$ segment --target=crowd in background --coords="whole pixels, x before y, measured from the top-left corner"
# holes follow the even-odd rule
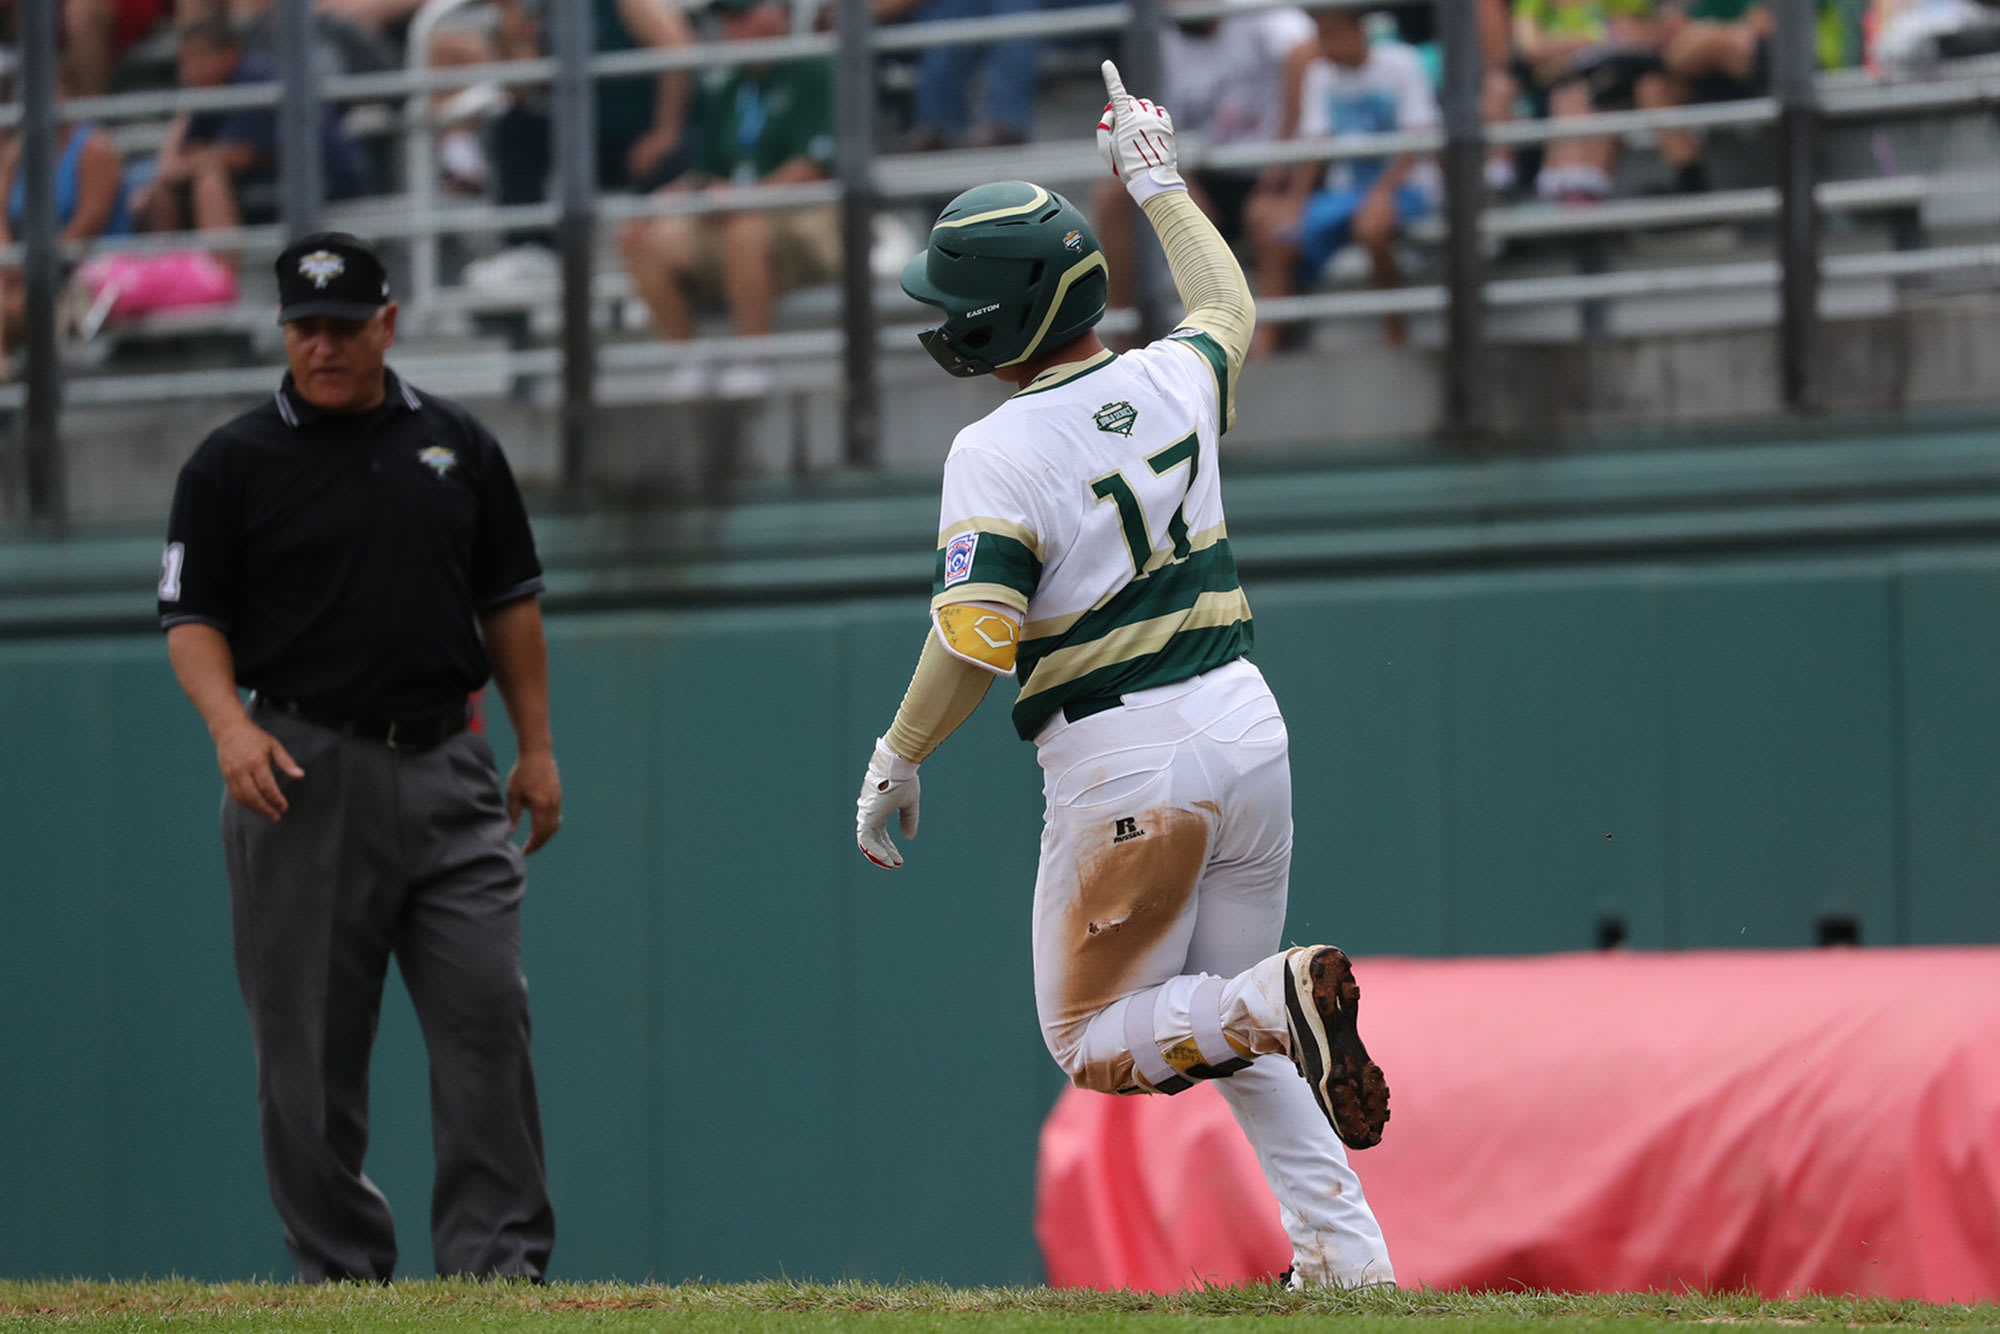
[[[1185,0],[1169,0],[1159,97],[1183,132],[1216,146],[1429,128],[1439,121],[1440,62],[1430,0],[1390,0],[1375,11],[1266,9],[1201,21],[1174,15]],[[1773,17],[1766,0],[1476,0],[1484,61],[1481,112],[1491,122],[1755,97],[1769,90]],[[608,191],[726,193],[750,184],[808,183],[831,175],[834,135],[830,62],[818,59],[765,66],[605,78],[596,83],[599,184]],[[1438,168],[1427,156],[1410,154],[1266,168],[1192,171],[1194,194],[1246,261],[1260,295],[1280,296],[1311,286],[1343,249],[1376,286],[1397,282],[1398,237],[1438,206]],[[66,240],[141,230],[227,229],[276,219],[279,204],[274,107],[181,114],[146,152],[122,152],[101,124],[63,124],[58,145],[57,208]],[[658,336],[689,338],[702,307],[725,308],[737,333],[768,333],[782,291],[832,277],[840,249],[832,205],[640,219],[617,228],[616,245]],[[60,0],[61,98],[111,92],[147,51],[184,88],[262,83],[276,78],[274,0]],[[884,148],[905,152],[1018,144],[1032,139],[1050,68],[1053,39],[1024,37],[980,45],[933,46],[914,53]],[[442,188],[511,205],[547,199],[552,161],[548,90],[482,84],[432,99]],[[774,36],[831,24],[831,7],[802,0],[585,0],[600,53]],[[1495,146],[1485,167],[1491,195],[1586,207],[1613,194],[1619,139],[1586,135],[1522,153]],[[314,60],[327,73],[405,67],[417,0],[314,0]],[[459,9],[427,39],[426,64],[469,65],[547,53],[546,0],[487,0]],[[1818,58],[1826,67],[1859,63],[1884,25],[1949,4],[1979,12],[1977,0],[1818,0]],[[399,166],[383,144],[366,145],[350,130],[348,108],[328,103],[320,132],[329,200],[394,192]],[[479,292],[541,291],[558,270],[548,236],[519,230],[465,267],[460,281]],[[878,22],[898,23],[1022,13],[1079,0],[871,0]],[[1121,191],[1106,187],[1090,202],[1112,264],[1114,305],[1129,303],[1134,216]],[[1659,169],[1645,189],[1662,193],[1708,190],[1700,138],[1682,130],[1655,135]],[[16,146],[0,148],[0,241],[19,232],[22,196]],[[0,274],[0,355],[19,338],[20,282]],[[758,393],[762,372],[740,366],[725,393]],[[690,366],[676,393],[717,389]],[[11,41],[16,0],[0,0],[0,35]],[[215,253],[225,289],[234,258]]]

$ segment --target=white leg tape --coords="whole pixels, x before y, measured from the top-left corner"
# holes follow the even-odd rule
[[[1241,1058],[1226,1038],[1221,1021],[1221,1011],[1224,979],[1217,976],[1206,976],[1196,986],[1191,997],[1189,1019],[1192,1033],[1204,1063],[1213,1069],[1219,1069]]]
[[[1161,1055],[1155,1035],[1155,1008],[1163,998],[1163,989],[1148,991],[1127,998],[1124,1027],[1126,1044],[1133,1058],[1136,1071],[1155,1091],[1169,1094],[1176,1093],[1190,1086],[1190,1081],[1173,1069]]]

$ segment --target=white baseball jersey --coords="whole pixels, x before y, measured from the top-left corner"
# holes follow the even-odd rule
[[[1019,735],[1031,740],[1060,709],[1071,721],[1117,705],[1122,694],[1187,679],[1244,655],[1252,644],[1251,615],[1227,540],[1219,477],[1219,437],[1230,419],[1225,351],[1207,332],[1184,330],[1138,351],[1054,367],[956,437],[945,466],[933,609],[954,603],[993,601],[1024,615],[1015,670],[1021,689],[1012,717]]]

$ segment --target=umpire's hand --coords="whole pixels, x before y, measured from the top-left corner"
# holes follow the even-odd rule
[[[305,774],[278,740],[246,718],[217,737],[218,764],[231,797],[241,806],[276,822],[288,809],[289,804],[278,783],[277,772],[296,780]]]
[[[524,847],[524,853],[532,854],[547,843],[561,826],[562,791],[559,773],[551,751],[535,751],[519,755],[508,777],[506,793],[510,830],[517,829],[522,811],[526,808],[531,818],[530,836]]]

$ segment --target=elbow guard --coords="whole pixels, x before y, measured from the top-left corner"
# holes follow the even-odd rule
[[[1010,676],[1014,670],[1019,647],[1019,623],[1008,609],[990,603],[948,604],[934,611],[933,618],[939,641],[954,657],[1001,676]]]

